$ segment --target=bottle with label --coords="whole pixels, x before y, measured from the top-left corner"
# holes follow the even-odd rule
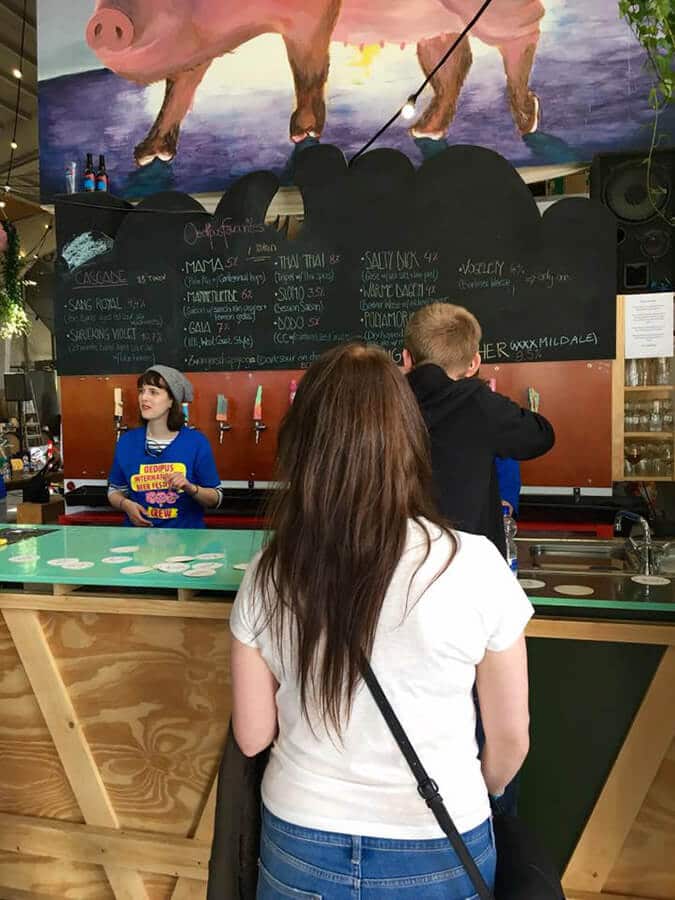
[[[515,576],[518,572],[518,565],[517,548],[515,540],[517,530],[517,526],[515,521],[508,512],[507,508],[503,506],[503,519],[505,536],[506,550],[506,560]]]
[[[93,165],[92,153],[87,153],[86,158],[86,163],[83,175],[83,182],[82,186],[84,191],[95,191],[96,187],[96,178]]]
[[[109,191],[109,177],[106,170],[104,154],[99,154],[99,165],[96,174],[96,191]]]

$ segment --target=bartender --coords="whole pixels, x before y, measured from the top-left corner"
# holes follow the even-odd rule
[[[118,441],[109,480],[108,498],[111,505],[125,513],[125,524],[138,527],[205,528],[203,509],[218,506],[221,499],[220,482],[210,444],[203,434],[186,426],[181,404],[193,400],[193,388],[188,379],[176,369],[162,365],[154,365],[138,378],[139,407],[142,425],[123,434]]]

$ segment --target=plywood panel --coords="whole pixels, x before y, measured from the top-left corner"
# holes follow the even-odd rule
[[[595,487],[611,485],[611,365],[607,361],[557,363],[518,363],[498,366],[486,364],[481,367],[481,377],[497,379],[497,389],[523,405],[527,405],[527,387],[534,386],[541,395],[541,412],[553,421],[557,437],[556,447],[543,458],[523,465],[524,484]],[[302,378],[302,372],[189,373],[195,389],[195,399],[191,406],[191,423],[204,432],[211,442],[221,478],[225,480],[268,480],[272,478],[278,426],[288,408],[290,380]],[[131,427],[137,425],[136,375],[114,376],[69,376],[61,378],[65,473],[67,478],[106,478],[112,461],[115,443],[113,423],[113,392],[115,387],[122,387],[126,422]],[[231,430],[220,445],[215,417],[217,393],[228,396]],[[263,416],[268,428],[256,446],[252,415],[257,384],[263,385]]]
[[[671,900],[675,895],[675,740],[661,766],[604,889],[608,893],[620,893],[663,900]]]
[[[43,628],[121,826],[186,836],[194,831],[218,766],[229,719],[229,630],[226,622],[118,615],[42,613]]]
[[[70,862],[64,862],[46,857],[30,856],[0,851],[0,898],[5,896],[3,888],[11,888],[41,897],[58,898],[58,900],[114,900],[114,896],[110,888],[102,868],[98,866]],[[162,898],[153,896],[152,900],[165,900]]]
[[[84,820],[62,768],[58,755],[4,621],[0,615],[0,810],[7,813],[57,818],[79,823]]]

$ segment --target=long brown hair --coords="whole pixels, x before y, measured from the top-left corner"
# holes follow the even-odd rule
[[[281,486],[269,510],[271,532],[256,572],[255,588],[263,600],[263,627],[269,623],[282,660],[290,648],[299,683],[303,713],[307,717],[310,696],[324,718],[339,734],[349,714],[360,675],[362,653],[369,659],[385,594],[405,546],[409,519],[428,518],[450,534],[453,547],[442,573],[450,562],[455,548],[454,537],[430,501],[431,468],[427,433],[415,399],[403,375],[381,348],[352,343],[327,351],[307,371],[279,431],[278,463]],[[428,536],[426,557],[431,550]]]
[[[185,423],[185,417],[182,410],[181,404],[177,401],[164,378],[157,372],[150,370],[142,374],[137,381],[137,388],[140,393],[143,386],[148,385],[161,388],[167,391],[172,402],[167,418],[167,429],[172,432],[176,432],[181,430]],[[140,415],[141,424],[146,424],[145,420]]]

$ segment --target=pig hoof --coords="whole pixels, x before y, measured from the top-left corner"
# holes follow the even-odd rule
[[[414,126],[407,130],[412,138],[417,139],[423,139],[425,138],[438,141],[444,139],[446,135],[444,130],[426,130],[416,126]]]
[[[301,143],[308,138],[316,139],[320,138],[320,132],[313,130],[308,130],[301,133],[297,133],[291,134],[291,141],[296,144]]]
[[[155,138],[147,139],[135,147],[134,156],[137,163],[140,167],[146,166],[153,162],[156,158],[164,162],[170,162],[175,158],[176,154],[177,142],[168,135],[160,139]]]
[[[540,101],[536,94],[529,92],[525,105],[518,105],[512,101],[512,111],[515,123],[519,131],[522,136],[536,132],[540,124]]]

